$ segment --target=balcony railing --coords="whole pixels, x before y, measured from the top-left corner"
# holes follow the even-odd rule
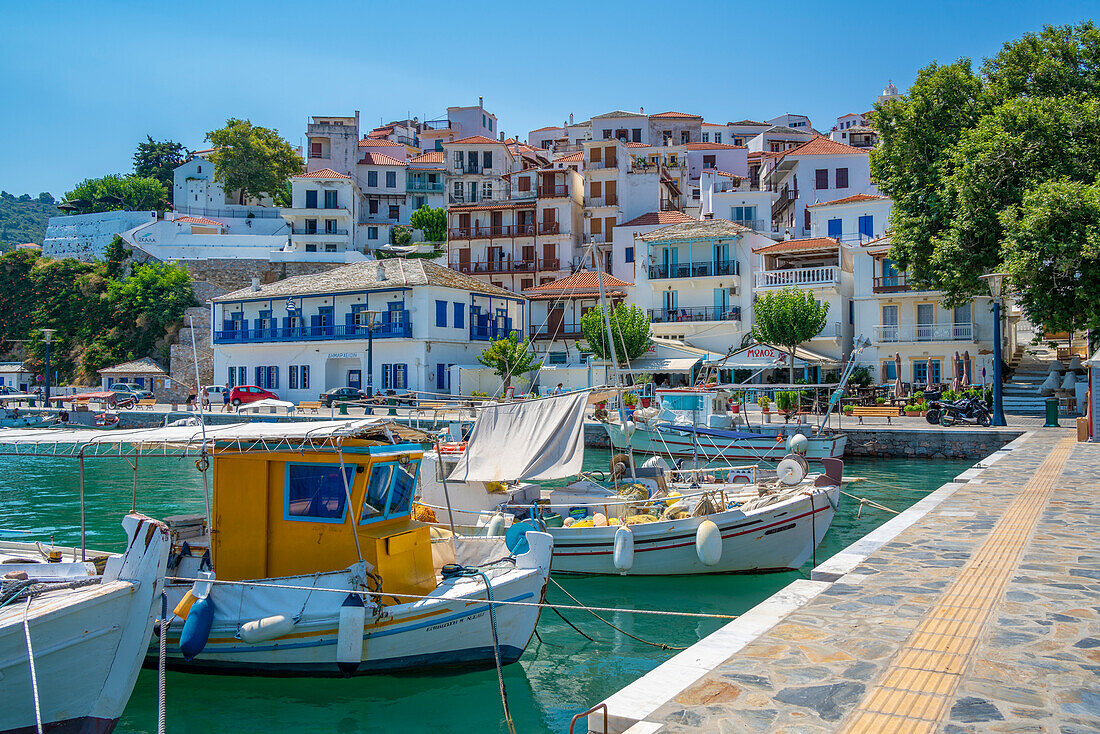
[[[977,338],[977,330],[973,324],[927,325],[878,325],[874,327],[874,337],[877,342],[890,343],[935,342],[974,342]]]
[[[768,271],[757,271],[756,276],[756,288],[799,286],[827,286],[840,284],[840,269],[836,266],[821,266],[823,267],[802,268]]]
[[[780,214],[798,198],[798,193],[797,189],[787,189],[782,192],[777,200],[772,204],[772,217],[775,218]]]
[[[555,271],[560,269],[560,262],[558,258],[529,259],[531,260],[505,258],[495,260],[450,262],[450,268],[466,274],[532,273],[538,271]]]
[[[493,340],[506,338],[515,330],[520,337],[523,335],[516,330],[512,328],[509,319],[509,323],[502,325],[497,321],[470,325],[470,336],[471,340]]]
[[[551,235],[560,234],[560,223],[556,221],[552,222],[540,222],[538,225],[538,234],[543,235]]]
[[[417,179],[408,179],[406,188],[408,192],[421,193],[442,193],[444,190],[444,184],[442,181],[434,182],[425,181]]]
[[[680,211],[681,209],[680,203],[676,201],[666,200],[662,200],[660,203],[660,211]]]
[[[291,234],[295,236],[313,236],[317,235],[324,236],[348,236],[348,229],[343,229],[327,230],[322,228],[320,229],[315,229],[311,231],[303,227],[293,227]]]
[[[815,338],[838,338],[842,336],[842,328],[840,322],[831,322],[826,324],[815,336]]]
[[[765,220],[753,219],[755,220],[732,220],[733,223],[753,230],[757,232],[765,233],[771,231],[771,223]]]
[[[596,208],[608,206],[617,206],[618,202],[616,194],[611,196],[593,197],[588,197],[586,201],[586,207],[592,208]]]
[[[741,321],[741,307],[732,307],[725,309],[720,309],[713,307],[685,307],[687,308],[664,309],[651,309],[647,312],[652,323],[677,323],[699,321]]]
[[[521,224],[519,225],[505,225],[501,226],[453,228],[449,229],[449,239],[456,240],[490,238],[505,238],[533,236],[535,232],[535,224]]]
[[[585,161],[585,168],[588,170],[600,170],[606,168],[615,168],[614,162],[609,163],[602,161]]]
[[[711,260],[705,261],[653,265],[649,267],[649,280],[663,279],[739,275],[739,262],[735,260]]]
[[[569,193],[569,188],[565,185],[555,185],[545,186],[546,185],[538,187],[538,196],[544,198],[567,197]]]
[[[511,193],[511,197],[514,199],[533,199],[537,197],[537,191],[534,189],[518,190],[518,188]]]
[[[591,233],[584,235],[584,243],[589,244],[602,244],[609,241],[604,233]]]
[[[582,330],[579,322],[565,322],[557,324],[544,323],[530,325],[530,334],[533,339],[561,339],[578,338],[582,336]]]
[[[338,340],[367,340],[367,326],[345,325],[325,326],[277,327],[258,329],[215,330],[214,335],[214,344],[282,342]],[[403,317],[392,321],[376,323],[373,328],[373,338],[410,338],[412,334],[411,322],[408,317],[408,311],[386,313],[402,313]]]
[[[878,277],[873,278],[873,292],[878,293],[884,293],[899,292],[916,289],[913,285],[909,283],[906,273],[900,273],[895,275]]]

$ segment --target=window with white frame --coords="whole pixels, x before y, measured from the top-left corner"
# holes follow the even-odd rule
[[[484,181],[482,185],[482,200],[491,200],[493,197],[493,185],[491,181]]]

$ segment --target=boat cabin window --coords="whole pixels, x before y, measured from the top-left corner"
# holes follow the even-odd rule
[[[411,461],[403,465],[397,462],[375,463],[372,468],[360,520],[361,524],[390,518],[410,513],[420,461]]]
[[[287,519],[329,522],[344,522],[347,499],[347,490],[354,480],[355,466],[345,466],[347,489],[339,465],[307,463],[286,463],[286,474]]]

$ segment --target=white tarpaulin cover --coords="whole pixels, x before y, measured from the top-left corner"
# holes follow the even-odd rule
[[[582,391],[555,397],[495,405],[480,409],[465,452],[448,478],[455,481],[501,482],[519,480],[537,481],[563,478],[575,475],[581,470],[584,452],[584,415],[588,393]]]

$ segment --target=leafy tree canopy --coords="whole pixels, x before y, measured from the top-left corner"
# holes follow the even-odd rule
[[[609,309],[608,316],[616,355],[621,365],[628,360],[638,359],[649,350],[651,333],[650,321],[644,310],[636,305],[620,303]],[[581,316],[581,328],[585,341],[582,349],[592,352],[598,359],[611,360],[611,355],[601,306],[595,306]]]
[[[512,331],[507,338],[493,341],[478,357],[478,361],[485,366],[493,369],[496,375],[501,377],[505,388],[510,386],[512,378],[536,370],[541,366],[541,361],[536,356],[531,346],[529,338],[519,339],[518,332]]]
[[[120,210],[135,211],[153,210],[164,211],[167,207],[167,188],[156,179],[132,175],[126,176],[113,174],[104,177],[84,180],[71,191],[65,194],[65,200],[74,206],[72,213],[81,214]]]
[[[5,251],[16,245],[30,242],[42,244],[49,217],[58,215],[52,194],[42,192],[33,201],[28,194],[18,198],[5,192],[0,197],[0,252]]]
[[[443,208],[434,209],[425,206],[411,213],[410,223],[413,228],[424,230],[425,242],[445,242],[447,233],[447,227],[446,214]]]
[[[826,327],[829,302],[818,303],[811,292],[792,288],[783,288],[776,291],[766,292],[754,302],[754,321],[751,334],[758,342],[785,347],[790,354],[789,383],[794,384],[794,350],[800,344],[813,338]]]
[[[36,370],[44,369],[45,346],[40,340],[40,328],[56,328],[51,363],[63,381],[75,380],[94,385],[98,370],[111,364],[151,355],[166,358],[168,337],[179,325],[185,309],[194,304],[190,276],[185,269],[169,264],[133,264],[127,275],[118,260],[127,256],[117,237],[107,262],[86,263],[71,259],[57,260],[41,258],[34,251],[15,251],[0,257],[0,347],[15,355],[16,340],[30,340],[26,356]]]
[[[173,170],[186,161],[189,151],[181,144],[170,140],[154,141],[151,136],[147,136],[147,141],[139,143],[133,158],[134,172],[136,176],[156,179],[166,188],[168,201],[172,202],[173,180]]]
[[[275,130],[253,125],[250,121],[230,118],[223,128],[208,132],[206,138],[216,148],[209,158],[215,165],[215,178],[227,192],[239,191],[239,203],[244,205],[249,198],[260,199],[266,196],[279,199],[287,187],[289,177],[302,172],[303,168],[301,157]]]
[[[1051,27],[1006,44],[975,73],[968,59],[945,65],[933,63],[921,70],[908,95],[877,104],[873,116],[881,141],[871,155],[871,174],[881,190],[894,200],[892,257],[920,284],[945,291],[947,304],[957,304],[989,292],[979,276],[1009,266],[1012,285],[1032,322],[1060,328],[1095,328],[1084,316],[1067,322],[1048,294],[1036,292],[1051,285],[1037,270],[1023,270],[1023,262],[1042,268],[1055,263],[1042,258],[1057,252],[1062,273],[1068,272],[1065,248],[1008,230],[1036,217],[1047,226],[1047,233],[1060,232],[1074,252],[1085,253],[1091,210],[1088,201],[1079,201],[1055,223],[1049,205],[1069,190],[1054,183],[1092,185],[1100,175],[1100,128],[1094,123],[1100,114],[1100,32],[1091,21],[1074,26]],[[1088,292],[1083,277],[1070,286],[1075,293],[1064,298],[1086,299]],[[1021,247],[1032,247],[1034,256],[1026,256]],[[1071,233],[1065,227],[1082,227],[1083,231]]]

